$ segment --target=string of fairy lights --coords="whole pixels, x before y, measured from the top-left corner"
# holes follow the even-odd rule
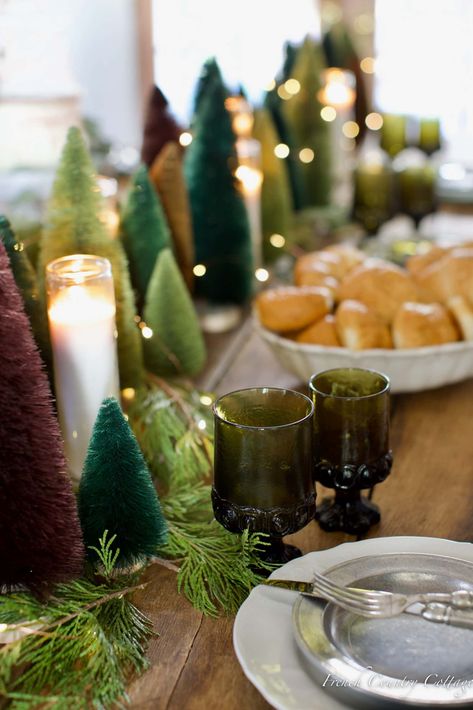
[[[333,138],[339,137],[339,148],[343,151],[353,151],[356,146],[356,139],[360,132],[360,126],[350,114],[356,99],[356,83],[354,74],[347,70],[333,67],[325,70],[322,75],[322,86],[316,97],[322,105],[320,115],[323,121],[334,124]],[[273,78],[265,88],[268,92],[275,90],[282,101],[291,101],[302,89],[301,84],[296,78],[291,77],[278,84]],[[368,12],[357,15],[352,21],[353,32],[361,36],[371,37],[374,30],[374,16]],[[246,111],[233,113],[233,126],[237,135],[247,135],[251,134],[252,120]],[[322,4],[323,23],[331,26],[342,19],[340,7],[329,0]],[[262,180],[262,174],[258,171],[240,164],[235,171],[235,177],[243,184],[249,185],[257,180]],[[381,114],[372,110],[364,118],[365,127],[370,131],[379,131],[383,125],[383,118]],[[308,164],[317,159],[314,150],[308,146],[297,148],[296,158],[303,164]],[[376,71],[376,59],[368,54],[360,59],[360,71],[367,75],[373,75]],[[291,147],[282,142],[274,146],[274,155],[281,160],[287,160],[291,155]],[[286,245],[286,237],[276,232],[269,237],[270,244],[276,249],[283,249]],[[255,270],[255,279],[262,283],[267,282],[271,275],[266,268],[259,266]],[[179,141],[182,147],[188,147],[192,142],[193,136],[190,130],[185,130],[180,134]],[[201,278],[207,273],[206,264],[198,263],[193,267],[193,273],[196,278]],[[235,105],[242,97],[229,97],[227,107],[232,113],[235,109]],[[142,330],[143,337],[151,337],[152,333],[148,334],[145,326]]]

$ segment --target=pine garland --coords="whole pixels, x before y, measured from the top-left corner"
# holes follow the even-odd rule
[[[107,532],[98,543],[97,553],[101,562],[101,584],[92,577],[57,586],[52,597],[45,603],[27,592],[17,592],[0,596],[0,624],[6,624],[9,630],[31,626],[32,632],[0,647],[0,696],[9,701],[12,710],[40,707],[57,710],[103,708],[127,701],[126,686],[133,672],[142,672],[148,665],[145,656],[145,644],[153,632],[151,623],[129,599],[130,593],[144,586],[137,582],[141,569],[133,574],[116,576],[115,569],[117,554],[112,552],[113,537],[107,539]]]
[[[273,569],[262,562],[258,554],[265,544],[264,535],[244,533],[240,536],[229,533],[214,520],[210,496],[211,490],[210,481],[213,452],[212,416],[208,404],[202,404],[199,393],[180,383],[169,383],[155,378],[150,388],[140,391],[128,413],[130,423],[133,428],[158,487],[163,490],[160,496],[163,512],[168,524],[169,539],[167,544],[159,548],[159,555],[179,561],[178,588],[191,602],[195,608],[210,616],[235,613],[250,591],[262,578],[254,569]]]

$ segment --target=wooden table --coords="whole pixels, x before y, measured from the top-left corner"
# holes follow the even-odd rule
[[[382,521],[368,536],[418,535],[443,537],[461,541],[473,540],[473,379],[459,384],[418,394],[400,395],[393,398],[392,437],[394,464],[390,478],[375,489],[374,498],[382,510]],[[148,652],[151,668],[130,686],[131,708],[161,710],[260,710],[270,707],[245,677],[237,661],[232,644],[233,618],[208,619],[195,610],[176,590],[175,573],[154,564],[147,572],[148,585],[135,600],[153,621],[160,636],[151,641]],[[250,324],[246,324],[232,337],[214,336],[210,343],[210,364],[199,384],[218,393],[224,393],[241,387],[267,385],[301,387],[295,378],[282,369],[272,354],[252,331]],[[290,538],[305,552],[324,549],[355,539],[349,535],[323,533],[314,522]]]

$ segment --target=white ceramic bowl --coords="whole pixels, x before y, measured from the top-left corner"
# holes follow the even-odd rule
[[[460,381],[473,376],[473,342],[458,342],[435,346],[402,350],[376,349],[357,351],[351,351],[345,348],[329,347],[310,344],[302,344],[280,336],[265,329],[255,319],[256,329],[272,350],[282,365],[289,371],[300,377],[301,381],[308,381],[313,373],[336,367],[360,367],[373,369],[385,373],[391,379],[391,392],[409,392],[425,390]]]

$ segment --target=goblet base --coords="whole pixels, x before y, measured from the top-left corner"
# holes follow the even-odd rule
[[[316,512],[316,519],[323,530],[329,532],[343,531],[349,534],[360,536],[368,532],[371,527],[379,522],[381,517],[378,506],[368,500],[367,498],[359,496],[356,499],[343,497],[338,492],[334,498],[325,498]]]

